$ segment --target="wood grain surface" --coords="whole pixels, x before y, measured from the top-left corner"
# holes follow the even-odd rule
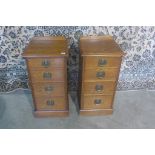
[[[80,115],[93,115],[91,116],[98,115],[105,115],[112,114],[113,110],[113,102],[116,90],[117,82],[119,74],[122,57],[124,54],[120,48],[111,36],[87,36],[85,37],[81,37],[80,40],[80,57],[81,55],[80,62],[80,86],[79,85],[80,91],[80,106],[79,104],[80,110]]]

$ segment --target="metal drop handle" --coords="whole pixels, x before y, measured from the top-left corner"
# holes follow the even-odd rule
[[[107,60],[102,58],[100,60],[99,58],[98,65],[100,67],[102,67],[107,64]]]
[[[47,67],[49,67],[50,63],[51,62],[47,59],[46,59],[42,61],[42,66]]]
[[[100,71],[96,73],[96,77],[99,79],[101,79],[105,77],[105,72],[104,71]]]
[[[47,105],[52,106],[54,105],[54,101],[52,100],[47,100]]]
[[[97,92],[103,91],[104,87],[103,89],[103,85],[97,85],[96,84],[95,89]]]
[[[51,79],[52,77],[52,73],[46,72],[43,73],[43,78],[46,79]]]
[[[53,86],[47,86],[43,89],[46,91],[51,91],[49,92],[53,91],[54,87],[53,89]]]
[[[101,99],[95,99],[94,102],[94,104],[99,105],[103,102],[102,101]]]

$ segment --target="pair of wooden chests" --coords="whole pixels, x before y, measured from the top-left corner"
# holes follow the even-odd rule
[[[34,104],[34,112],[35,116],[41,117],[60,116],[68,116],[69,114],[68,89],[67,91],[68,84],[67,79],[67,61],[69,54],[68,43],[66,39],[62,36],[52,37],[34,37],[24,51],[23,56],[26,59],[29,78],[29,84],[32,91],[33,100]],[[79,42],[80,46],[80,62],[79,66],[80,70],[79,77],[79,91],[78,95],[79,105],[79,111],[80,115],[105,115],[112,114],[113,110],[113,102],[116,89],[123,52],[111,36],[88,36],[84,37],[81,37]]]

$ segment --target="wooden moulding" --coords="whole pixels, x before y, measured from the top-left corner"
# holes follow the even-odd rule
[[[80,115],[85,116],[96,116],[109,115],[113,113],[113,109],[103,109],[99,110],[97,109],[93,109],[91,110],[80,110]]]
[[[36,110],[38,111],[34,111],[34,116],[37,117],[65,117],[69,116],[69,110],[55,111],[40,111]]]

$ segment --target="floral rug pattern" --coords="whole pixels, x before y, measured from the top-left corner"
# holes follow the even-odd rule
[[[79,40],[80,36],[97,35],[112,35],[115,40],[126,54],[123,59],[117,88],[117,90],[125,90],[148,89],[155,89],[155,27],[151,27],[123,26],[14,26],[1,26],[0,29],[0,92],[8,92],[20,88],[28,89],[28,78],[26,66],[25,61],[21,55],[28,44],[32,37],[37,36],[55,36],[62,35],[71,40],[69,44],[71,50],[68,64],[69,82],[69,90],[77,90],[78,86],[78,77],[79,55]]]

